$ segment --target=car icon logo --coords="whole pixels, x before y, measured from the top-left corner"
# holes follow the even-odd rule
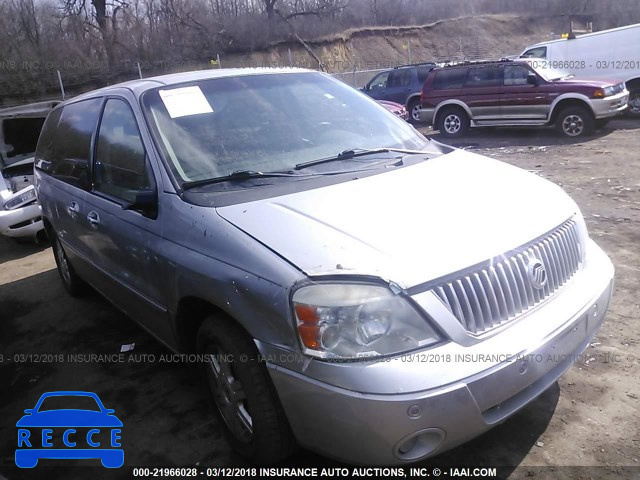
[[[114,410],[106,409],[97,395],[91,392],[75,391],[59,391],[44,393],[33,408],[25,410],[25,415],[15,424],[18,429],[18,447],[15,452],[15,464],[21,468],[34,468],[40,459],[100,459],[103,466],[107,468],[120,468],[124,462],[124,452],[121,446],[121,429],[124,424],[114,415]],[[69,408],[69,406],[79,406],[82,408]]]
[[[546,269],[542,261],[534,257],[529,260],[528,269],[528,274],[529,280],[533,288],[540,290],[546,285],[547,281],[547,274]]]

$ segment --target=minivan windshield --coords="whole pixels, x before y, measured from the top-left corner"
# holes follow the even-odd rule
[[[142,101],[145,114],[157,142],[180,183],[193,182],[232,175],[236,172],[292,172],[296,165],[337,155],[348,150],[390,148],[422,151],[429,142],[412,127],[352,88],[324,74],[316,72],[286,72],[242,75],[209,79],[158,88],[145,93]],[[343,168],[354,168],[354,163],[345,162]],[[361,157],[361,161],[376,161]]]

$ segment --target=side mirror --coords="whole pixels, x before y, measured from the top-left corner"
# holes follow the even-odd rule
[[[26,414],[31,414],[33,413],[33,409],[25,409],[24,412]]]
[[[143,191],[137,191],[133,201],[122,205],[122,210],[133,210],[140,211],[145,213],[154,215],[157,211],[157,196],[155,191],[151,190],[145,190]]]
[[[538,79],[536,75],[532,73],[529,73],[527,76],[527,83],[531,85],[538,85]]]
[[[112,414],[116,412],[115,411],[114,409],[105,409],[104,413],[108,414]]]

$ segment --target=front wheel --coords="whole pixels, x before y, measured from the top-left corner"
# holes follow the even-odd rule
[[[273,464],[283,459],[293,453],[295,442],[275,389],[272,384],[265,366],[258,358],[258,352],[251,337],[235,323],[226,318],[211,316],[204,321],[198,331],[196,340],[198,354],[207,355],[208,362],[203,365],[203,374],[212,396],[219,416],[226,428],[227,436],[232,446],[240,455],[257,464]]]
[[[595,122],[592,114],[584,107],[574,106],[576,107],[569,107],[561,111],[557,118],[556,125],[558,132],[565,136],[574,138],[588,135],[594,130]]]
[[[640,90],[636,90],[631,92],[629,97],[628,104],[627,112],[629,116],[636,118],[640,118]]]
[[[463,135],[468,131],[470,124],[470,120],[465,111],[460,108],[454,107],[452,108],[447,108],[438,115],[438,129],[443,136],[451,138],[459,137]]]

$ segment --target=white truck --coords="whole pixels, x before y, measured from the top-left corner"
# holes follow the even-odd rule
[[[627,113],[636,117],[640,117],[640,23],[581,35],[572,38],[566,38],[539,43],[526,48],[519,57],[539,63],[538,67],[565,70],[574,74],[576,78],[619,80],[624,81],[630,93]]]

